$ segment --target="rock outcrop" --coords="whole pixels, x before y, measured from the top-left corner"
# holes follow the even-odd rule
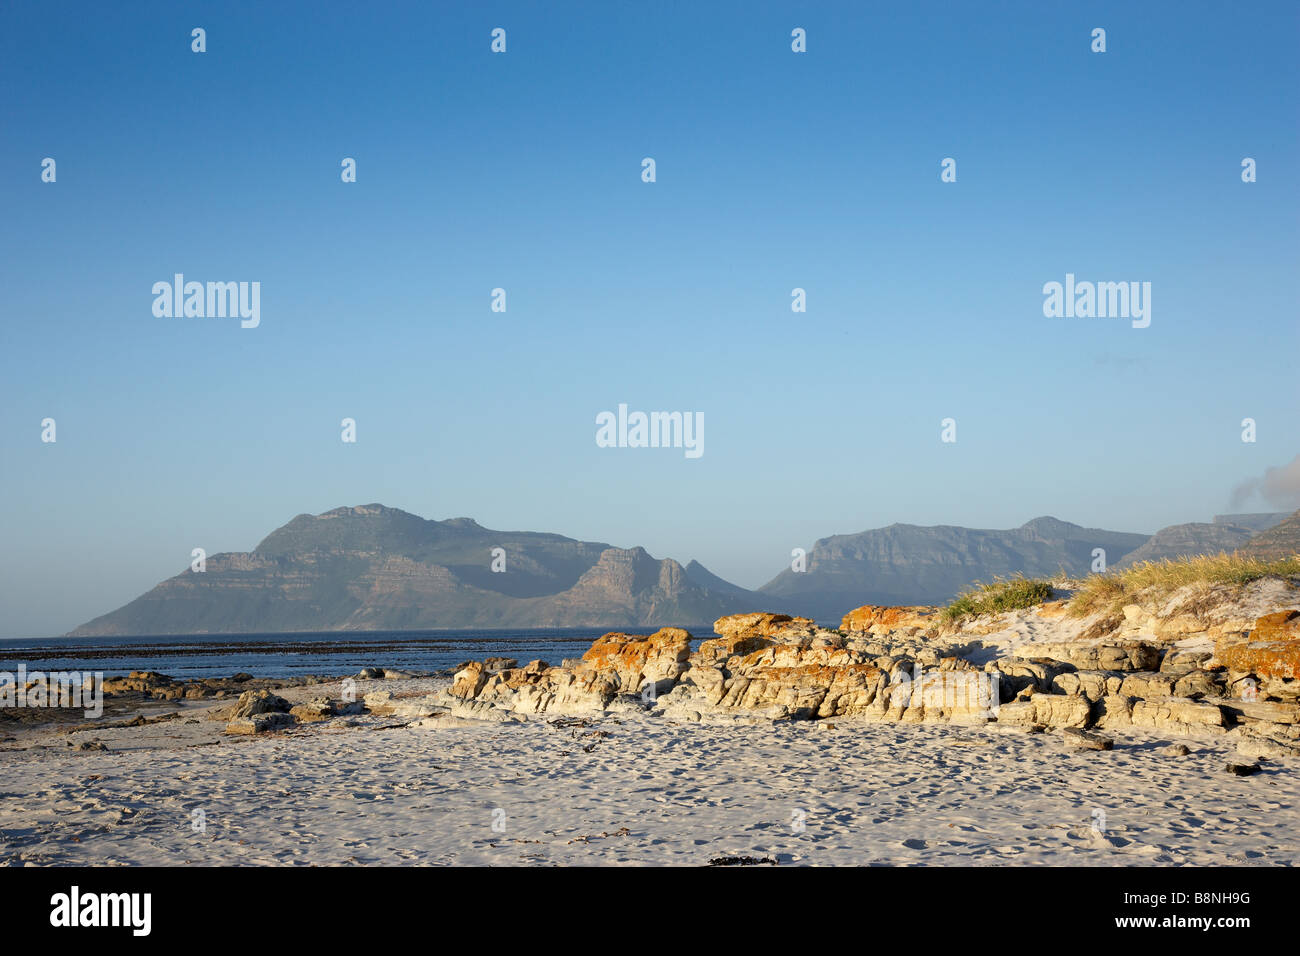
[[[1252,675],[1266,682],[1270,693],[1293,698],[1300,695],[1300,611],[1290,610],[1273,613],[1259,618],[1251,630],[1243,634],[1224,636],[1215,645],[1215,658],[1233,675]]]
[[[253,690],[242,693],[234,704],[212,710],[208,714],[208,719],[232,721],[269,713],[288,713],[291,707],[287,700],[267,690]]]
[[[251,690],[274,690],[287,684],[316,682],[319,678],[309,677],[288,681],[257,679],[245,674],[236,674],[228,678],[204,678],[188,680],[178,680],[164,674],[148,671],[134,671],[125,676],[109,676],[102,679],[100,687],[106,697],[144,698],[163,701],[219,699]]]
[[[1226,632],[1213,654],[1192,643],[1169,643],[1154,636],[1036,641],[991,649],[967,632],[934,627],[935,608],[864,606],[846,615],[839,630],[820,628],[811,619],[767,612],[729,615],[714,622],[715,637],[697,643],[684,629],[665,628],[646,636],[611,633],[598,640],[580,661],[556,668],[538,660],[521,667],[472,662],[457,673],[448,696],[459,702],[516,714],[586,713],[633,708],[670,719],[739,721],[849,718],[885,722],[991,723],[1020,729],[1072,731],[1075,746],[1102,746],[1084,732],[1138,729],[1185,735],[1232,734],[1243,757],[1300,756],[1300,688],[1296,667],[1300,654],[1300,611],[1263,615],[1241,631]],[[1046,614],[1063,629],[1072,627],[1061,614]],[[975,634],[997,634],[986,623],[974,626]]]
[[[690,652],[691,635],[681,628],[663,628],[646,637],[615,633],[602,636],[574,667],[553,667],[542,661],[533,661],[523,667],[511,667],[492,670],[474,661],[455,674],[449,694],[463,700],[474,699],[524,713],[600,711],[620,695],[643,695],[649,699],[672,686],[681,675]]]

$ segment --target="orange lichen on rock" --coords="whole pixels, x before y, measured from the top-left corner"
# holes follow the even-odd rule
[[[735,639],[751,637],[773,637],[785,631],[813,629],[816,623],[811,619],[767,612],[753,612],[731,615],[720,618],[714,623],[714,631],[722,637]]]
[[[627,634],[614,632],[603,635],[584,654],[582,660],[598,670],[615,670],[621,673],[640,673],[653,660],[669,660],[675,663],[683,661],[689,656],[691,637],[689,632],[681,628],[665,627],[648,636]]]
[[[1293,680],[1300,680],[1300,611],[1289,610],[1274,613],[1257,618],[1254,629],[1243,639],[1229,637],[1220,639],[1216,646],[1215,658],[1230,671],[1253,673],[1260,677]]]
[[[770,638],[760,637],[723,637],[704,640],[691,658],[693,665],[709,665],[719,663],[735,656],[744,656],[772,646],[774,642]]]
[[[842,618],[841,629],[846,632],[867,631],[874,633],[883,633],[904,627],[928,627],[933,623],[931,619],[935,611],[933,607],[919,606],[887,606],[865,605],[851,611]]]

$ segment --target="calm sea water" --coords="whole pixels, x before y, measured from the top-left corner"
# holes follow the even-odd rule
[[[30,671],[92,671],[112,675],[151,669],[175,678],[227,677],[242,671],[266,679],[306,675],[339,676],[354,674],[363,667],[373,666],[422,671],[438,671],[456,667],[465,661],[494,656],[517,658],[521,664],[538,658],[558,666],[565,658],[579,658],[608,628],[557,628],[517,630],[465,630],[348,632],[76,638],[0,641],[0,671],[15,672],[20,662]],[[693,634],[711,634],[711,627],[691,628]],[[656,628],[627,629],[628,633],[652,633]]]

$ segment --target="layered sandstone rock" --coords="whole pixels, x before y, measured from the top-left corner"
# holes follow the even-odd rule
[[[1082,697],[1051,694],[1034,694],[1026,699],[1002,704],[997,713],[997,723],[1013,726],[1067,728],[1083,729],[1091,725],[1092,708],[1088,700]]]
[[[1044,658],[1067,663],[1080,670],[1125,671],[1150,671],[1159,668],[1161,652],[1155,645],[1140,641],[1107,641],[1091,643],[1035,643],[1026,653],[1036,658]]]
[[[673,686],[685,669],[692,639],[690,633],[680,628],[663,628],[646,637],[612,632],[600,638],[573,667],[552,667],[541,661],[534,661],[521,668],[506,668],[493,673],[475,661],[455,674],[449,694],[463,700],[476,699],[525,713],[594,711],[603,709],[619,694],[645,694],[652,696]]]
[[[267,713],[288,713],[291,704],[286,700],[266,689],[243,692],[234,704],[213,710],[208,713],[208,719],[215,720],[235,721]]]
[[[936,608],[923,606],[894,607],[874,605],[865,605],[851,611],[842,618],[841,629],[845,632],[865,632],[873,634],[887,634],[905,628],[923,630],[935,624]]]
[[[280,712],[266,712],[236,719],[229,722],[225,729],[225,733],[232,735],[251,735],[272,732],[286,729],[293,726],[296,722],[294,717],[288,713]]]
[[[601,675],[616,678],[616,693],[639,693],[646,684],[658,685],[661,681],[674,682],[685,669],[685,664],[690,654],[691,635],[683,629],[670,627],[660,629],[648,637],[640,637],[619,633],[605,634],[583,656],[582,665]]]
[[[1261,617],[1247,632],[1221,642],[1213,657],[1198,644],[1170,646],[1153,639],[1036,640],[1012,644],[1006,653],[991,652],[964,632],[932,627],[933,608],[864,606],[846,615],[838,632],[821,628],[809,619],[764,612],[724,617],[715,622],[716,637],[702,641],[692,654],[689,633],[668,627],[647,636],[607,633],[578,661],[554,668],[541,661],[496,671],[474,662],[457,672],[448,698],[459,704],[527,714],[581,712],[638,707],[678,720],[738,720],[856,718],[892,722],[989,722],[1032,730],[1141,729],[1180,734],[1235,734],[1243,755],[1300,755],[1300,718],[1295,697],[1270,693],[1274,686],[1295,687],[1294,653],[1300,612]],[[1055,608],[1045,619],[1066,630],[1071,627]],[[1174,622],[1170,634],[1204,622]]]
[[[788,716],[815,717],[847,716],[865,713],[887,680],[883,671],[856,652],[823,643],[818,646],[795,644],[777,644],[751,653],[734,655],[712,667],[705,699],[712,707],[744,709],[778,708]]]
[[[1272,689],[1287,691],[1287,696],[1300,696],[1300,686],[1293,686],[1300,678],[1300,611],[1288,610],[1262,616],[1255,621],[1252,629],[1244,635],[1223,637],[1215,645],[1215,659],[1231,673],[1252,674],[1270,683]]]
[[[807,618],[764,612],[731,615],[720,618],[714,623],[714,630],[722,639],[770,638],[780,635],[810,632],[816,628],[815,622]]]

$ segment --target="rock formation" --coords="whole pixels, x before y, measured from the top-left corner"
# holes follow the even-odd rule
[[[1066,618],[1057,602],[961,627],[941,627],[934,608],[863,606],[846,615],[839,630],[822,629],[811,620],[769,612],[725,616],[714,622],[715,637],[697,643],[683,629],[666,628],[644,637],[617,633],[604,636],[575,665],[555,667],[538,660],[521,667],[470,663],[455,675],[447,700],[482,705],[522,715],[638,711],[680,721],[740,721],[849,718],[880,722],[990,723],[1029,730],[1069,730],[1072,747],[1108,749],[1111,735],[1135,728],[1171,734],[1232,734],[1244,757],[1300,756],[1300,594],[1287,592],[1297,607],[1244,620],[1242,616],[1269,589],[1267,583],[1239,600],[1203,603],[1197,615],[1175,602],[1163,609],[1132,605],[1110,633],[1083,638],[1098,622]],[[998,644],[1008,630],[1031,626],[1060,639]]]

